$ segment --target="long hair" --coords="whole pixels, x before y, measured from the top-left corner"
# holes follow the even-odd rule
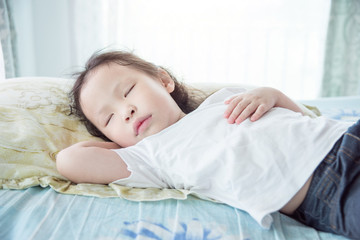
[[[174,100],[185,114],[189,113],[197,108],[206,97],[205,93],[199,90],[186,85],[178,81],[171,72],[163,67],[155,65],[142,59],[130,52],[118,51],[111,51],[107,52],[95,52],[86,63],[83,71],[74,74],[76,81],[70,93],[71,105],[72,113],[76,115],[84,124],[91,135],[102,138],[107,141],[110,141],[102,132],[95,127],[85,115],[81,107],[80,100],[80,95],[82,88],[86,82],[89,74],[96,68],[103,65],[113,63],[128,67],[143,72],[153,78],[158,78],[160,73],[159,68],[165,70],[173,80],[175,83],[175,88],[171,95]]]

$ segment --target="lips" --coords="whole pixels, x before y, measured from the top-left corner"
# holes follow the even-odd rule
[[[136,136],[137,136],[145,131],[149,125],[152,117],[153,116],[149,115],[148,116],[136,119],[136,120],[133,125],[134,131]]]

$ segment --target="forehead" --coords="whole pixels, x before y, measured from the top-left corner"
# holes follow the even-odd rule
[[[111,63],[109,64],[105,64],[101,65],[90,71],[86,77],[86,79],[80,93],[81,99],[83,95],[87,95],[85,93],[90,91],[90,92],[94,91],[95,93],[105,89],[108,87],[112,87],[115,84],[121,84],[129,80],[132,76],[136,76],[139,72],[127,66],[123,66],[115,63]]]
[[[80,105],[83,109],[84,115],[94,114],[94,110],[98,109],[98,105],[104,101],[111,93],[112,89],[116,86],[121,86],[127,77],[132,75],[133,70],[128,67],[115,64],[104,64],[92,70],[88,74],[79,94]]]
[[[143,72],[128,66],[123,66],[116,63],[110,63],[108,64],[104,64],[97,67],[89,72],[87,77],[81,90],[79,98],[81,106],[85,113],[88,108],[94,109],[94,107],[104,101],[110,97],[112,92],[119,90],[123,88],[134,81],[151,79],[152,82],[155,79]]]
[[[89,72],[87,76],[83,88],[90,83],[90,85],[97,84],[106,84],[114,81],[121,82],[134,78],[141,76],[147,78],[158,78],[152,74],[146,72],[133,66],[125,66],[115,63],[105,63],[95,68]]]
[[[135,69],[128,66],[125,66],[114,63],[109,63],[107,64],[103,64],[91,70],[86,78],[86,84],[100,82],[100,84],[106,83],[110,81],[118,81],[127,76],[138,73],[140,72],[136,70]]]

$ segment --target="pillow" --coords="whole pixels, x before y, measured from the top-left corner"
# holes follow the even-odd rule
[[[59,174],[56,168],[56,155],[60,150],[77,142],[87,140],[101,140],[90,135],[82,123],[72,115],[69,115],[70,111],[68,93],[73,84],[74,80],[70,79],[36,77],[34,78],[16,78],[0,81],[0,127],[1,131],[0,140],[0,189],[22,189],[34,186],[51,187],[56,191],[67,194],[76,194],[103,197],[120,197],[130,200],[140,201],[145,200],[158,200],[172,198],[185,200],[190,192],[185,190],[163,189],[156,189],[152,188],[140,189],[126,187],[115,184],[104,185],[96,184],[74,184]]]
[[[0,140],[0,189],[22,189],[34,186],[50,187],[59,192],[69,194],[76,194],[103,197],[114,197],[119,196],[131,200],[157,200],[170,198],[185,199],[190,192],[185,191],[166,189],[138,189],[125,187],[114,184],[107,185],[93,184],[73,184],[58,173],[56,169],[56,154],[62,149],[77,142],[87,140],[100,140],[90,135],[82,123],[73,116],[69,115],[70,111],[68,93],[73,84],[73,80],[69,79],[49,78],[35,77],[37,78],[16,78],[0,81],[0,127],[1,131]]]

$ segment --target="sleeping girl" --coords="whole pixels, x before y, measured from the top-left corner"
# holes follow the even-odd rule
[[[94,54],[88,61],[84,71],[80,72],[71,93],[74,112],[85,124],[90,133],[107,141],[88,141],[75,144],[61,151],[57,157],[57,168],[62,175],[76,183],[120,184],[126,186],[144,188],[148,187],[186,189],[201,196],[211,198],[248,212],[263,228],[270,228],[273,220],[270,213],[279,211],[321,231],[325,231],[353,238],[360,238],[360,120],[354,125],[321,117],[311,118],[303,115],[301,109],[290,98],[274,88],[258,88],[248,91],[237,88],[227,88],[217,91],[204,100],[197,98],[192,89],[178,82],[170,72],[127,52],[114,51]]]

